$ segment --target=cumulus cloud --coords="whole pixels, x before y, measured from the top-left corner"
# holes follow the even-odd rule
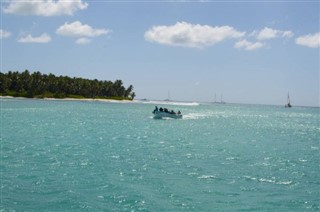
[[[144,36],[147,41],[166,45],[175,46],[189,47],[196,48],[202,48],[213,45],[228,39],[241,37],[245,35],[245,32],[241,32],[236,30],[232,27],[228,26],[216,26],[214,27],[207,25],[192,24],[184,22],[178,22],[174,25],[168,26],[163,25],[161,26],[155,26],[150,29],[146,31]]]
[[[6,13],[20,15],[26,15],[49,16],[72,15],[77,11],[86,9],[88,6],[88,4],[83,2],[80,0],[65,1],[61,0],[56,1],[54,0],[37,0],[19,1],[15,1],[11,0],[8,5],[5,6],[3,10],[5,14]]]
[[[248,41],[244,39],[244,40],[239,41],[235,43],[234,47],[236,48],[240,48],[240,49],[242,48],[246,50],[254,50],[264,47],[262,46],[266,46],[263,43],[259,42],[254,42],[256,43],[250,42]]]
[[[312,48],[320,48],[320,32],[317,32],[319,33],[305,35],[300,37],[296,38],[295,43],[296,41],[296,44]]]
[[[90,26],[86,24],[83,24],[79,21],[74,21],[76,22],[69,23],[67,22],[63,25],[59,27],[56,31],[56,33],[63,36],[74,37],[95,37],[103,35],[110,33],[110,30],[106,29],[95,29]]]
[[[11,33],[7,31],[0,29],[0,39],[5,38],[7,38],[11,36]]]
[[[51,37],[45,33],[43,34],[38,37],[34,37],[31,35],[30,34],[24,37],[21,37],[18,41],[18,42],[23,43],[47,43],[51,41]]]
[[[258,32],[256,31],[251,34],[255,35],[258,40],[265,40],[277,38],[281,37],[285,38],[289,38],[293,36],[293,33],[290,31],[286,31],[278,30],[266,27],[265,28]]]
[[[85,45],[91,43],[91,40],[87,38],[80,38],[76,40],[76,44]]]

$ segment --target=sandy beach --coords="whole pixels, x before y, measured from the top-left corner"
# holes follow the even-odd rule
[[[4,96],[0,96],[0,99],[33,99],[40,100],[57,101],[96,101],[100,102],[117,103],[132,103],[137,102],[134,100],[118,100],[110,99],[88,98],[83,98],[79,99],[75,98],[28,98],[22,97]]]

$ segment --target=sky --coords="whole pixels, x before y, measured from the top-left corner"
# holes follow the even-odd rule
[[[165,1],[94,1],[76,0],[72,1],[40,0],[18,1],[2,0],[1,5],[1,25],[0,30],[1,52],[1,72],[29,70],[31,72],[38,71],[42,73],[102,80],[122,80],[125,86],[133,85],[137,99],[163,100],[168,98],[169,93],[172,100],[198,102],[212,102],[216,94],[218,101],[223,95],[223,101],[233,103],[285,105],[289,91],[292,105],[311,106],[320,106],[319,95],[320,5],[319,1]]]

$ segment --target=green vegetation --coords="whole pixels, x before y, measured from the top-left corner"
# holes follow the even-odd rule
[[[8,73],[0,73],[0,95],[7,96],[37,98],[75,98],[79,99],[84,98],[100,98],[105,99],[128,100],[134,99],[135,95],[133,91],[133,86],[131,85],[127,88],[124,87],[121,80],[114,81],[116,82],[92,80],[80,78],[72,78],[65,76],[60,76],[58,77],[52,74],[47,75],[36,72],[31,73],[26,69],[23,73],[9,71]]]

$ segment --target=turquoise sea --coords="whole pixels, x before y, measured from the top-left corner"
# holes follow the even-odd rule
[[[320,124],[320,109],[304,107],[285,108],[281,106],[222,104],[171,103],[167,105],[162,105],[158,102],[114,103],[91,101],[35,100],[28,99],[1,99],[1,200],[0,211],[320,211],[320,156],[319,152]],[[153,119],[151,113],[155,105],[182,111],[183,119]]]

